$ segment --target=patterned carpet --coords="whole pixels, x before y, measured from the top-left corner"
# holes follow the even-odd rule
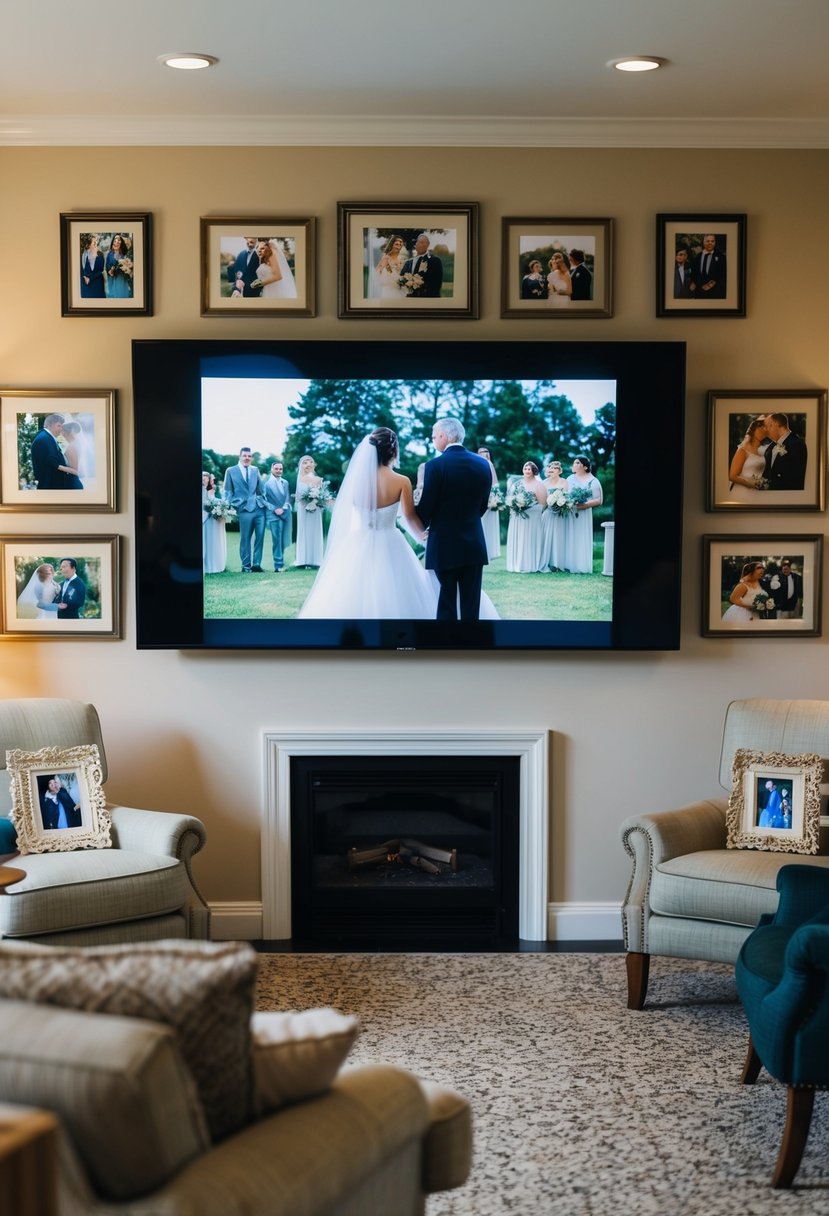
[[[755,1087],[738,1084],[746,1043],[746,1026],[729,967],[667,959],[653,960],[648,1008],[640,1014],[625,1009],[624,958],[619,954],[527,954],[484,955],[262,955],[259,1008],[301,1009],[325,1004],[360,1015],[364,1028],[349,1060],[392,1063],[455,1088],[470,1098],[476,1124],[473,1174],[464,1189],[431,1198],[428,1216],[773,1216],[829,1216],[829,1094],[819,1094],[805,1156],[793,1192],[772,1192],[768,1184],[779,1147],[785,1111],[785,1090],[763,1073]]]

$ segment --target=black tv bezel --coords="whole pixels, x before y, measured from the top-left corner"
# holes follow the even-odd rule
[[[137,642],[138,649],[445,650],[540,650],[663,651],[679,649],[682,530],[682,458],[684,426],[685,342],[466,341],[334,341],[158,339],[133,341]],[[193,505],[202,467],[201,378],[211,364],[235,375],[282,375],[297,378],[600,379],[617,381],[617,425],[613,620],[609,622],[518,621],[444,622],[433,621],[257,620],[206,621],[203,617],[201,514]]]

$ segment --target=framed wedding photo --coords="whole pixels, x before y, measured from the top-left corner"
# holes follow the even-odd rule
[[[711,390],[708,394],[708,448],[707,511],[820,511],[824,510],[826,453],[827,389],[761,390],[745,391]]]
[[[63,316],[81,316],[152,315],[152,273],[151,214],[134,212],[61,213],[61,308]]]
[[[313,317],[315,313],[315,238],[316,222],[315,218],[241,217],[209,217],[200,219],[201,277],[201,316],[274,316]]]
[[[612,317],[611,272],[612,219],[544,219],[504,217],[502,223],[501,317],[507,318],[541,317],[550,321],[585,317],[602,318]]]
[[[745,293],[746,273],[746,214],[659,214],[656,218],[656,316],[695,316],[744,317],[746,313]]]
[[[408,319],[420,316],[476,319],[478,315],[478,204],[389,205],[338,203],[338,317],[345,318],[385,316]]]
[[[732,536],[703,536],[703,593],[702,636],[709,637],[815,637],[821,634],[822,535]]]
[[[114,419],[115,390],[81,389],[0,389],[0,512],[82,512],[109,513],[116,511]]]
[[[119,590],[119,536],[88,536],[38,535],[34,536],[0,536],[0,637],[26,640],[47,638],[65,640],[71,637],[119,638],[120,632]]]
[[[111,817],[102,788],[102,766],[97,745],[87,744],[71,747],[49,747],[30,752],[15,748],[7,753],[7,767],[11,783],[12,805],[9,816],[16,829],[18,850],[22,854],[65,851],[87,848],[107,848],[111,846]]]
[[[763,752],[740,748],[735,753],[732,771],[732,786],[726,816],[727,848],[749,848],[768,851],[814,854],[819,852],[822,760],[818,754],[787,755],[779,752]]]

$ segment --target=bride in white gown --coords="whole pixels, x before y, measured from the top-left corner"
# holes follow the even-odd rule
[[[55,569],[51,563],[42,563],[35,569],[17,600],[17,619],[48,619],[57,620],[57,605],[59,586],[54,579]]]
[[[259,241],[255,249],[261,263],[256,272],[256,282],[261,284],[261,288],[255,288],[261,297],[270,299],[281,298],[298,298],[295,280],[278,240]]]
[[[741,579],[730,595],[730,605],[723,614],[722,623],[740,625],[757,619],[754,603],[759,598],[766,600],[768,596],[760,584],[766,567],[761,563],[750,562],[744,565],[741,572]]]
[[[398,283],[406,258],[403,238],[393,235],[386,244],[372,276],[371,290],[370,294],[375,298],[399,298],[406,297],[406,290]]]
[[[764,490],[761,481],[765,475],[765,452],[768,442],[768,433],[765,426],[765,418],[758,418],[751,423],[744,438],[736,450],[729,469],[729,478],[731,485],[731,499],[740,502],[751,502],[754,506],[763,505],[758,496]]]
[[[425,532],[414,507],[411,481],[392,469],[398,455],[397,435],[387,427],[380,427],[360,442],[351,458],[334,506],[324,559],[307,599],[298,614],[300,618],[383,619],[436,619],[439,587],[435,578],[422,567],[411,546],[396,525],[398,513],[417,540],[425,539]],[[490,601],[482,595],[481,617],[498,618]]]

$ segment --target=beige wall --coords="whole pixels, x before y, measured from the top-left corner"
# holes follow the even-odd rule
[[[109,796],[133,804],[194,812],[206,821],[211,841],[198,863],[198,876],[209,900],[245,902],[259,899],[262,729],[440,724],[474,726],[502,722],[553,730],[551,901],[620,901],[628,875],[617,826],[627,813],[670,807],[716,790],[718,736],[725,705],[731,698],[756,695],[822,697],[828,695],[826,640],[700,639],[700,539],[702,533],[824,531],[823,515],[740,518],[704,513],[705,395],[709,388],[793,388],[829,385],[825,224],[829,161],[825,152],[484,149],[124,149],[0,150],[0,384],[9,387],[114,387],[117,391],[119,515],[111,516],[2,516],[2,534],[24,534],[54,527],[67,534],[118,532],[125,538],[123,641],[0,643],[0,696],[74,696],[94,702],[102,714],[110,769]],[[475,339],[684,340],[688,343],[687,451],[641,452],[641,543],[648,546],[648,519],[660,509],[660,487],[686,463],[686,510],[682,649],[672,654],[373,655],[137,653],[134,618],[130,345],[131,338]],[[419,321],[414,331],[392,321],[336,320],[336,201],[478,200],[482,211],[482,313],[480,321]],[[247,213],[318,216],[319,316],[311,320],[199,318],[199,215]],[[500,216],[506,215],[613,216],[615,223],[614,318],[557,325],[499,319]],[[111,208],[152,211],[155,224],[156,315],[151,318],[60,318],[58,213]],[[748,319],[654,319],[654,215],[662,210],[748,213]]]

